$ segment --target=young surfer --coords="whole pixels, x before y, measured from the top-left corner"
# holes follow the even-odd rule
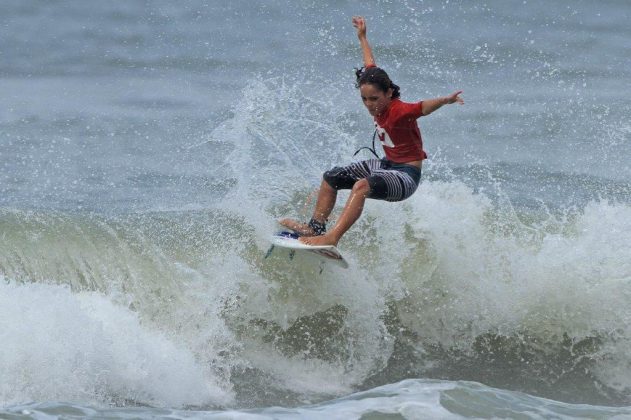
[[[352,226],[361,215],[366,198],[378,199],[395,202],[405,200],[415,192],[420,182],[422,162],[427,156],[423,149],[421,134],[416,120],[422,116],[429,115],[444,105],[464,102],[460,95],[462,91],[455,92],[450,95],[408,104],[400,100],[399,87],[392,82],[386,72],[377,66],[366,36],[366,23],[363,17],[356,16],[352,18],[353,25],[356,29],[362,51],[364,67],[357,71],[357,83],[363,103],[374,119],[377,135],[385,153],[385,159],[373,159],[356,162],[344,167],[336,167],[324,173],[312,218],[307,224],[291,219],[283,219],[278,222],[302,235],[299,240],[310,245],[336,245],[345,232]],[[336,203],[337,193],[341,189],[351,189],[351,193],[339,218],[331,230],[326,232],[326,222]]]

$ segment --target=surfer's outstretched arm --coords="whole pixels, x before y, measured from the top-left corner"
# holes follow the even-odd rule
[[[456,103],[460,104],[464,104],[464,100],[459,96],[463,91],[457,91],[450,95],[427,100],[423,100],[422,107],[422,111],[425,116],[430,114],[438,109],[444,105]]]
[[[376,65],[372,50],[368,42],[366,32],[367,32],[366,23],[365,19],[360,16],[354,16],[352,19],[353,26],[357,29],[357,33],[360,43],[362,50],[363,59],[365,67],[375,67]]]

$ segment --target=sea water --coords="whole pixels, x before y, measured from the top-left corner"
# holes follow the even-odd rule
[[[106,417],[111,418],[515,418],[631,417],[631,106],[627,97],[631,70],[631,4],[625,1],[368,1],[150,1],[108,2],[20,0],[0,4],[0,418]],[[352,266],[348,270],[266,253],[278,217],[309,218],[323,170],[352,161],[354,150],[370,144],[373,126],[354,86],[353,68],[361,65],[361,53],[350,19],[365,14],[376,60],[402,89],[402,100],[413,101],[464,91],[465,106],[450,105],[419,121],[428,155],[419,191],[401,204],[369,200],[362,216],[338,245]]]

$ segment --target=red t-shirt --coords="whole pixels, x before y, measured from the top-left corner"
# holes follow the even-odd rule
[[[383,147],[387,159],[397,163],[403,163],[413,161],[426,159],[427,155],[423,149],[422,140],[420,130],[416,120],[422,116],[422,101],[414,103],[406,103],[395,97],[391,102],[387,110],[381,115],[374,118],[375,124],[377,131],[377,135]]]

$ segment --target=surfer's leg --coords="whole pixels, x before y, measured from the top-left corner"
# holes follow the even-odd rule
[[[345,167],[336,167],[324,173],[317,204],[312,218],[324,224],[327,220],[335,205],[337,196],[337,191],[343,189],[350,189],[352,190],[359,189],[358,182],[364,181],[371,175],[372,171],[380,167],[382,161],[374,159],[351,163]],[[371,186],[368,186],[369,191]]]
[[[312,219],[323,225],[326,223],[335,205],[337,197],[337,190],[332,187],[326,180],[322,180],[317,200]]]
[[[300,238],[301,241],[310,245],[337,245],[340,239],[359,218],[363,210],[365,201],[370,193],[370,185],[367,179],[361,179],[354,184],[350,195],[342,212],[333,229],[324,235]]]
[[[293,219],[283,219],[279,221],[280,224],[293,230],[302,236],[306,236],[310,237],[322,235],[326,232],[326,223],[335,205],[337,196],[337,191],[341,189],[355,189],[359,181],[366,181],[366,178],[370,176],[372,171],[380,168],[382,164],[380,160],[374,159],[350,163],[352,164],[344,167],[336,167],[324,173],[319,192],[317,201],[312,218],[309,223],[300,222]],[[368,185],[368,191],[370,191],[370,185]]]
[[[302,242],[312,245],[337,245],[339,240],[361,215],[366,198],[390,201],[402,201],[411,196],[417,190],[421,175],[420,169],[409,165],[384,163],[383,167],[389,167],[394,169],[373,169],[369,177],[358,180],[354,185],[344,209],[337,222],[331,231],[322,236],[301,239]]]
[[[337,196],[337,190],[333,189],[324,179],[320,187],[316,204],[312,218],[308,223],[300,222],[296,220],[287,218],[279,221],[280,224],[296,232],[302,236],[311,236],[322,235],[326,230],[325,224],[335,204]]]

